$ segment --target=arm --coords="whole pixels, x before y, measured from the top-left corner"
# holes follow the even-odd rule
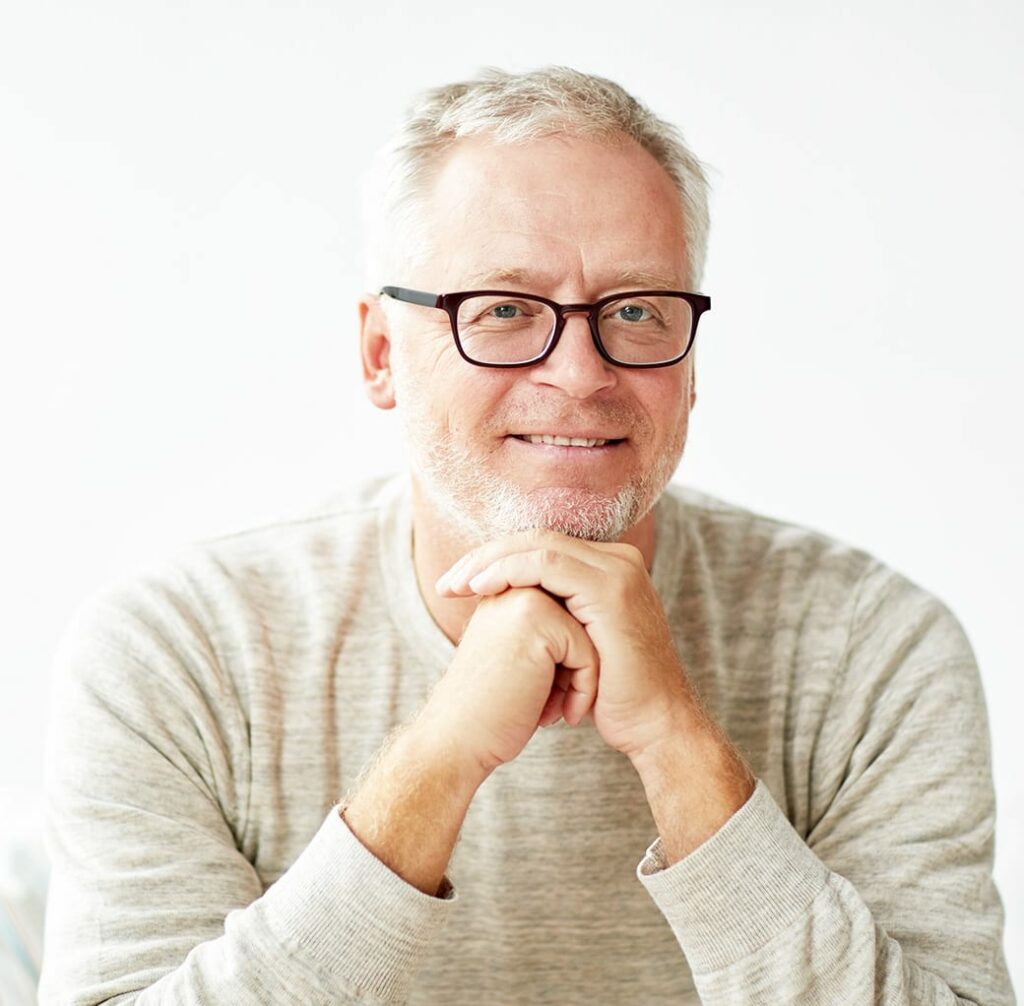
[[[203,634],[172,600],[139,587],[113,604],[97,603],[82,612],[65,636],[57,658],[47,750],[48,845],[53,867],[47,912],[41,1003],[237,1003],[402,1002],[420,961],[439,932],[456,899],[448,887],[445,899],[427,896],[389,870],[360,843],[333,807],[294,864],[267,891],[237,841],[246,810],[248,775],[245,744],[230,745],[224,738],[246,734],[244,715]]]
[[[592,702],[597,684],[597,656],[583,628],[541,590],[512,590],[478,604],[459,641],[455,658],[435,685],[410,729],[397,733],[393,746],[386,745],[342,811],[346,821],[375,857],[422,892],[433,893],[442,881],[467,810],[478,788],[498,766],[516,758],[539,728],[561,717],[577,725]]]
[[[437,584],[440,593],[491,595],[534,584],[565,600],[567,610],[585,626],[600,656],[600,685],[591,711],[602,740],[628,756],[641,776],[660,835],[637,873],[674,929],[705,1003],[1000,1003],[1013,1002],[1001,946],[1002,907],[992,880],[994,808],[986,711],[973,651],[955,617],[936,598],[878,562],[870,566],[855,591],[845,652],[806,681],[822,718],[801,738],[779,737],[787,777],[814,810],[807,836],[797,835],[762,783],[757,786],[722,731],[706,720],[682,666],[640,552],[631,545],[594,543],[536,530],[507,536],[473,550]],[[771,695],[747,696],[749,713],[756,716],[759,702],[801,703],[792,667],[781,666]]]
[[[877,570],[863,582],[846,657],[835,685],[833,717],[823,723],[815,760],[844,763],[839,787],[807,836],[798,835],[761,781],[748,802],[702,844],[688,845],[687,823],[673,794],[685,786],[693,755],[681,749],[639,768],[661,833],[637,873],[670,923],[691,966],[704,1003],[798,1002],[804,1004],[1005,1004],[1014,1002],[1002,953],[1002,907],[992,880],[994,808],[986,711],[975,659],[963,631],[946,607],[900,576]]]
[[[442,746],[443,730],[432,726],[426,713],[422,713],[413,724],[392,734],[355,787],[340,813],[352,832],[374,857],[425,895],[447,897],[448,883],[444,876],[471,801],[485,776],[461,765],[450,745]]]
[[[561,714],[577,723],[596,692],[597,658],[583,628],[542,590],[510,591],[477,606],[450,665],[411,724],[395,732],[354,790],[344,815],[335,806],[294,864],[266,891],[241,849],[250,801],[250,724],[215,647],[194,615],[204,598],[133,584],[128,592],[90,608],[67,633],[58,661],[47,756],[53,872],[41,993],[43,1003],[294,1003],[401,1002],[456,900],[443,874],[469,803],[481,782],[499,765],[516,757],[541,725]],[[203,615],[211,626],[222,618],[215,610]],[[233,653],[239,645],[232,636],[222,644]],[[572,696],[554,705],[571,685]]]

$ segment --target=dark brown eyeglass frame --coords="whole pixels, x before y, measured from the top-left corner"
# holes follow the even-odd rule
[[[502,290],[477,290],[443,294],[436,294],[393,286],[384,286],[380,293],[400,301],[444,310],[448,315],[457,350],[465,361],[475,366],[509,369],[537,365],[545,360],[556,347],[564,329],[567,313],[586,313],[594,344],[602,358],[613,365],[631,369],[650,369],[674,365],[682,361],[692,348],[700,316],[711,309],[710,296],[680,291],[652,290],[626,291],[609,295],[591,304],[561,304],[538,295]],[[518,363],[486,363],[473,359],[465,352],[458,334],[457,313],[462,301],[477,296],[495,296],[524,298],[545,304],[554,311],[556,318],[552,331],[542,352],[532,359]],[[681,354],[670,360],[654,363],[627,363],[614,359],[606,350],[600,338],[598,326],[598,311],[607,304],[620,299],[641,296],[667,296],[686,300],[691,306],[693,315],[690,335],[685,348]]]

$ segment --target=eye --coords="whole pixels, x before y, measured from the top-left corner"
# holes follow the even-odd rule
[[[628,322],[640,322],[650,320],[651,316],[650,312],[640,305],[636,304],[627,304],[618,308],[615,313],[622,320]]]
[[[490,310],[494,317],[503,320],[508,320],[513,319],[523,312],[517,304],[508,303],[496,305]]]

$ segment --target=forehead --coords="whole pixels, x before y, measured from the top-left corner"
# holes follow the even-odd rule
[[[576,137],[550,137],[519,144],[495,144],[481,137],[459,140],[443,155],[424,204],[429,247],[423,280],[447,289],[494,284],[522,286],[551,292],[565,283],[594,289],[604,286],[679,287],[687,271],[682,202],[670,176],[648,152],[627,137],[604,140]]]

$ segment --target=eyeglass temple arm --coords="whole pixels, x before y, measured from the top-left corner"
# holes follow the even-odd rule
[[[381,289],[381,295],[386,295],[398,300],[429,307],[438,307],[440,298],[435,294],[405,288],[390,286],[386,286]]]

